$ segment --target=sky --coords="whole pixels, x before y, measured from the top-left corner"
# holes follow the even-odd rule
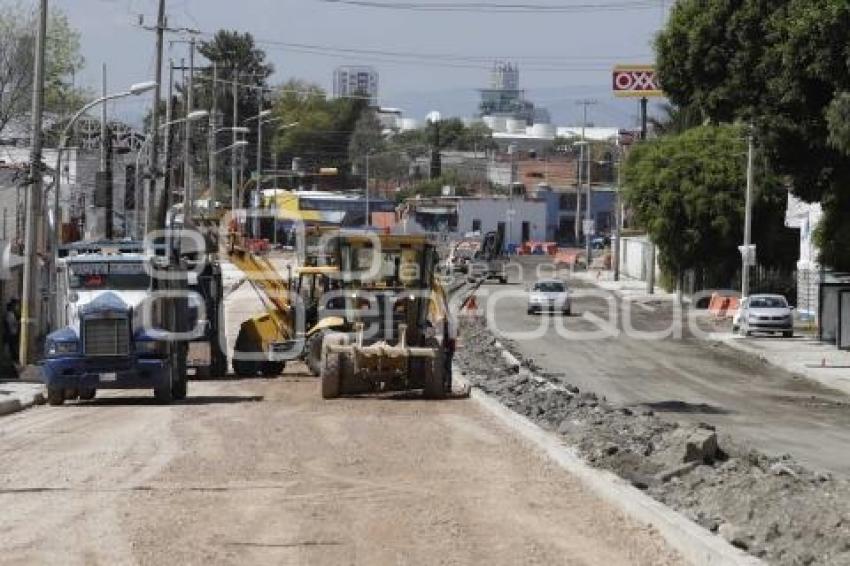
[[[376,68],[380,77],[380,104],[404,109],[410,117],[421,119],[430,108],[448,115],[473,116],[479,88],[487,87],[492,60],[500,59],[519,64],[521,86],[535,104],[549,108],[556,123],[562,125],[579,123],[581,109],[576,100],[591,97],[598,103],[590,108],[589,120],[596,125],[630,127],[636,123],[636,103],[614,99],[610,92],[611,68],[617,63],[652,63],[652,38],[662,25],[670,0],[511,0],[511,4],[569,7],[562,11],[502,13],[479,9],[469,12],[422,11],[379,8],[322,0],[166,0],[169,27],[190,27],[202,31],[201,40],[221,28],[252,33],[275,67],[274,83],[294,77],[313,81],[330,91],[334,66],[346,64],[367,64]],[[107,67],[109,91],[120,90],[133,83],[152,79],[154,72],[154,34],[138,25],[142,14],[145,26],[155,23],[157,0],[50,0],[50,7],[62,9],[80,34],[87,67],[75,77],[78,84],[99,92],[103,62]],[[118,117],[131,120],[144,114],[150,97],[122,100],[110,110]],[[186,35],[167,35],[166,58],[187,58]],[[448,0],[409,0],[426,8]],[[509,0],[474,0],[473,4],[505,4]]]

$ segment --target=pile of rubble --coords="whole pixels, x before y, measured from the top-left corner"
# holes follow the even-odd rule
[[[787,456],[769,457],[726,438],[719,439],[712,425],[686,425],[661,419],[648,408],[615,406],[591,392],[583,392],[559,376],[545,374],[530,360],[521,360],[509,343],[498,343],[481,319],[465,319],[460,329],[461,344],[472,345],[459,349],[456,359],[465,379],[515,411],[564,437],[591,465],[613,471],[647,493],[735,545],[772,564],[795,565],[850,565],[850,482],[805,469]]]

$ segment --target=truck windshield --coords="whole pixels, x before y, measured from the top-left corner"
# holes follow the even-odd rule
[[[150,290],[150,276],[145,272],[144,265],[140,262],[93,262],[73,264],[69,266],[69,288],[77,290]]]

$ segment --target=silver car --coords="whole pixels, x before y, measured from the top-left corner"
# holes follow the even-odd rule
[[[752,295],[743,301],[739,310],[733,318],[733,331],[738,331],[747,336],[755,332],[780,333],[785,337],[793,337],[793,310],[788,304],[784,296],[768,294]]]
[[[571,301],[569,291],[565,283],[556,279],[543,279],[535,282],[529,289],[527,309],[528,314],[533,314],[545,311],[557,312],[561,312],[565,315],[571,315]]]

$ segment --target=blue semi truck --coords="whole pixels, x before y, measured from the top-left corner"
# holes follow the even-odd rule
[[[140,242],[100,242],[75,244],[62,249],[56,272],[57,319],[53,331],[46,338],[42,374],[47,390],[48,404],[59,405],[70,399],[93,399],[98,389],[151,389],[156,399],[164,404],[187,396],[187,343],[196,336],[197,312],[193,307],[188,272],[183,268],[172,268],[160,256],[143,254]]]

